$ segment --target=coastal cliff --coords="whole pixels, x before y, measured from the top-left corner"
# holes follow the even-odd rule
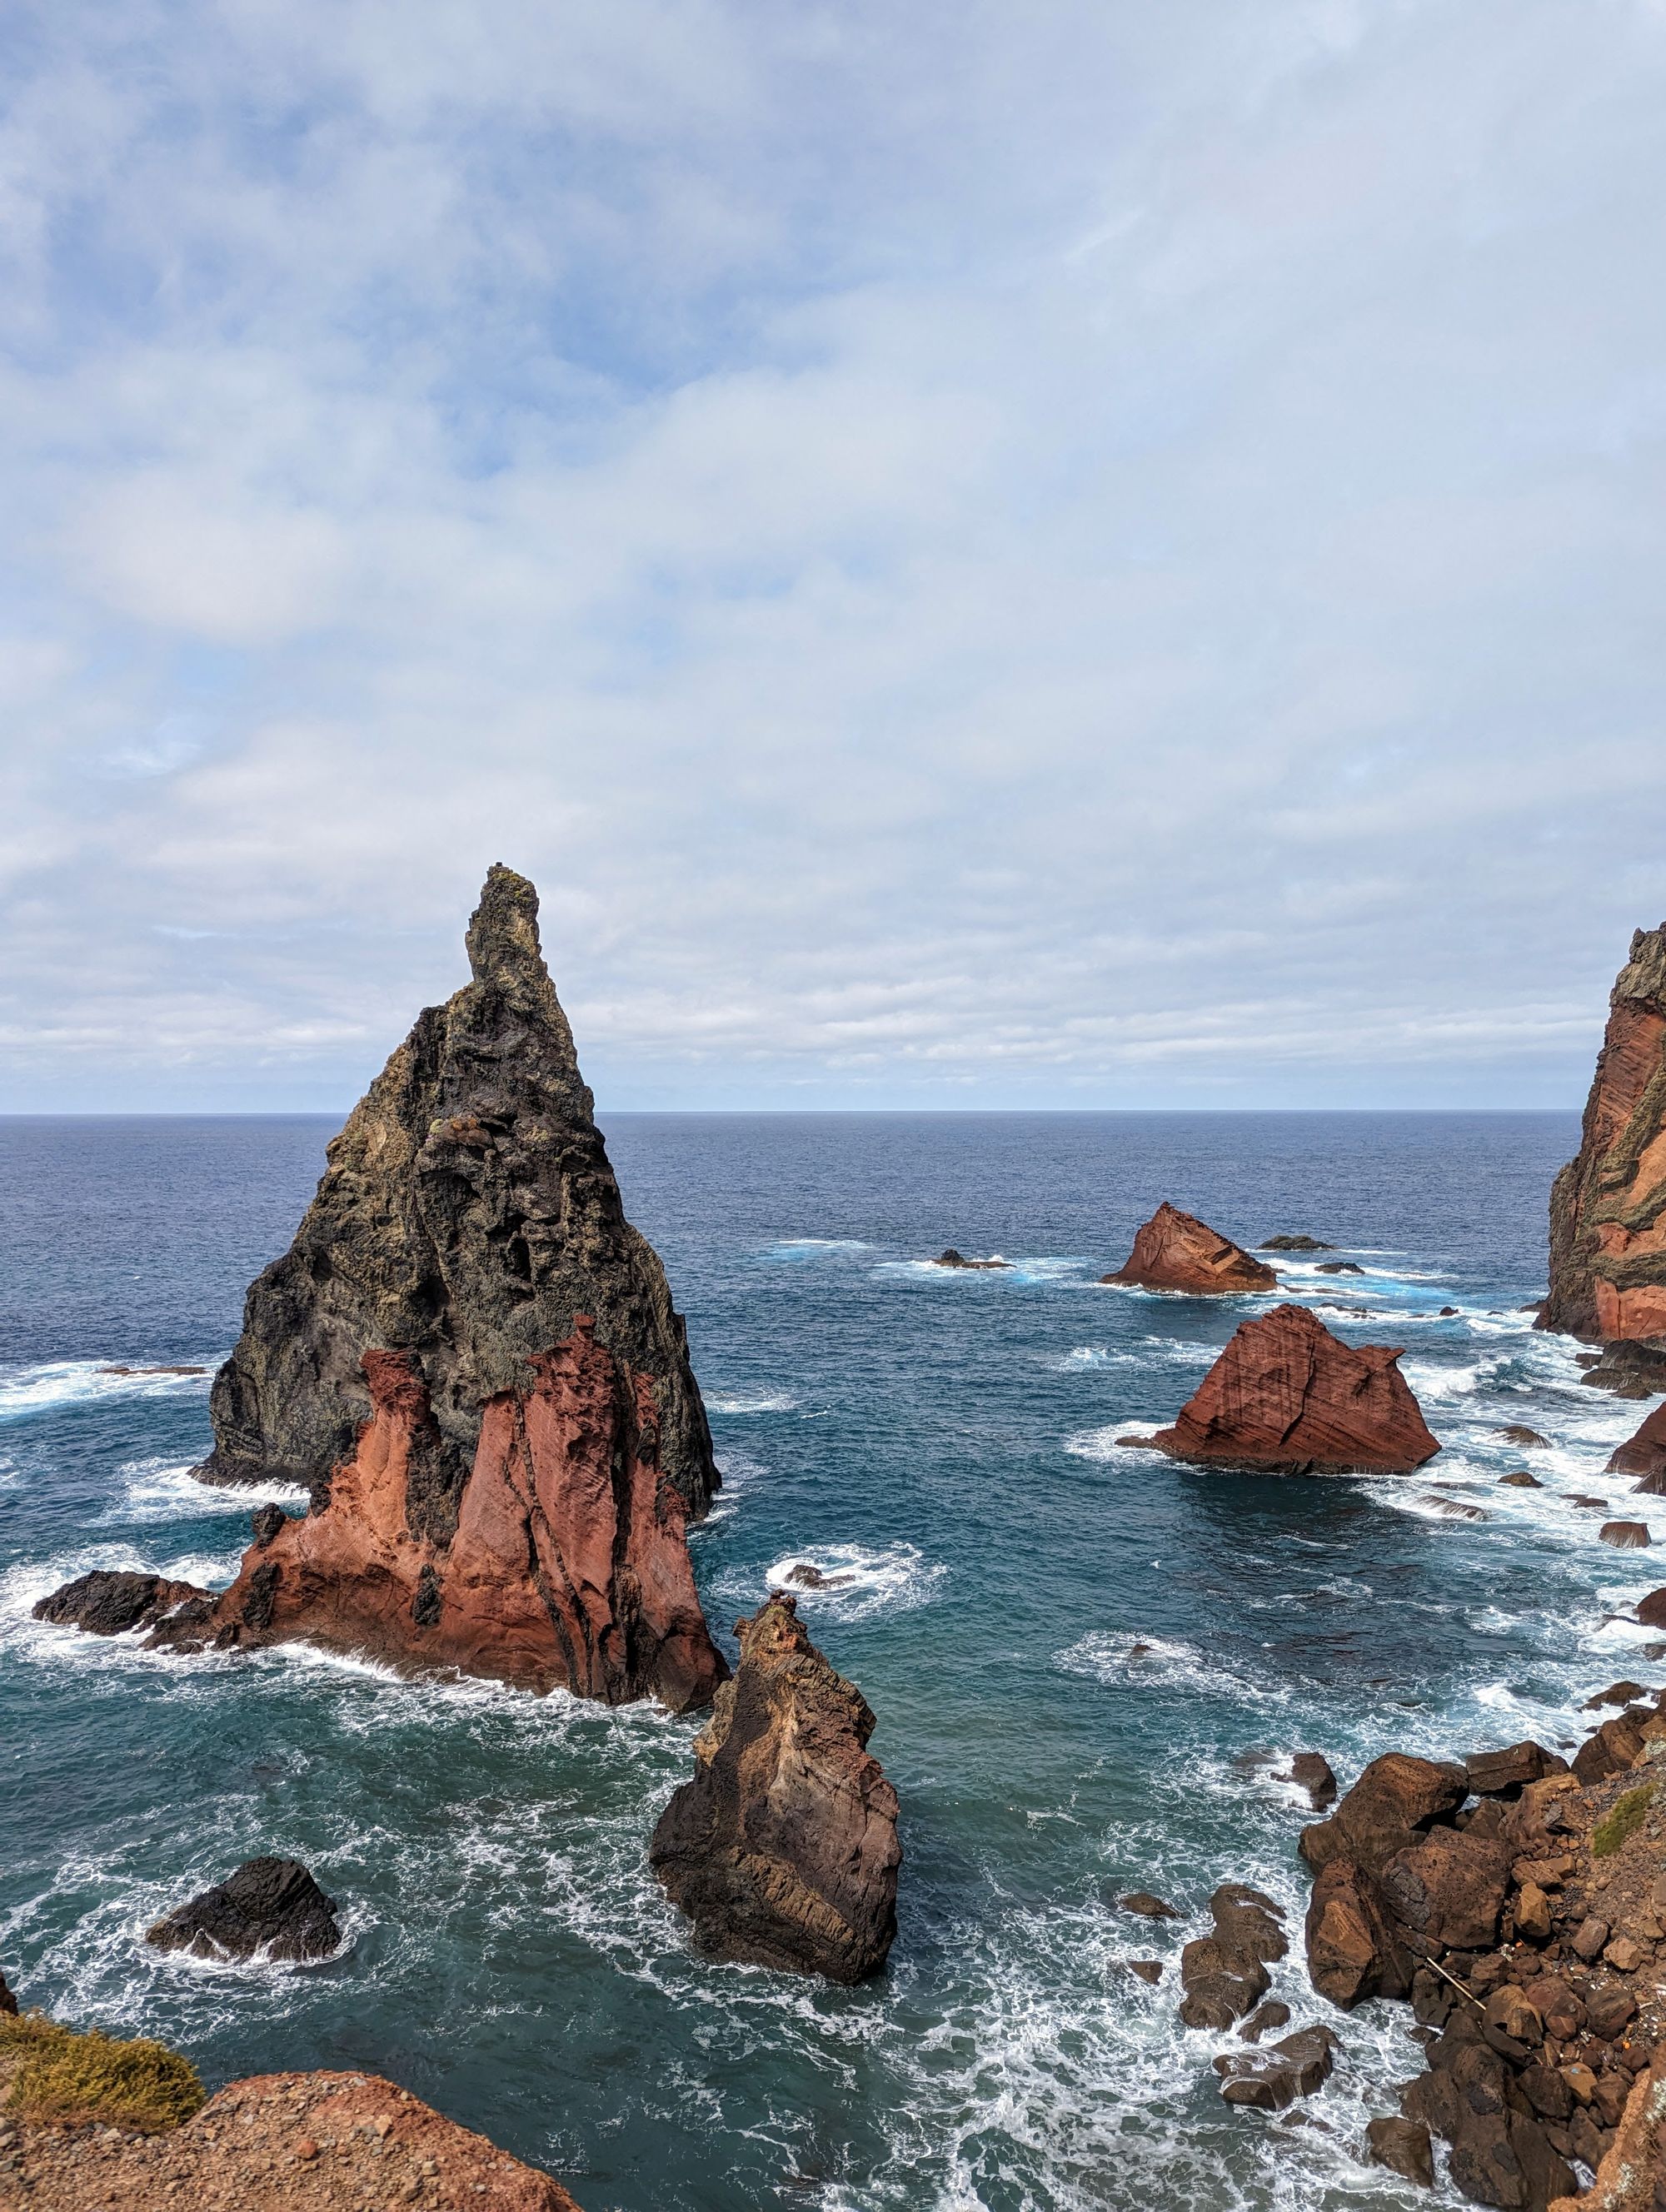
[[[1584,1113],[1579,1152],[1557,1176],[1551,1196],[1549,1286],[1539,1325],[1594,1341],[1666,1340],[1666,924],[1651,932],[1638,931],[1611,995],[1609,1017]]]

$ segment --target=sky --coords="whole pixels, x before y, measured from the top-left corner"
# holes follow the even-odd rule
[[[538,884],[546,951],[599,1103],[618,1108],[1567,1106],[1579,1102],[1630,933],[1666,919],[1666,0],[12,0],[0,54],[0,1111],[344,1110],[415,1017],[466,979],[460,937],[488,864],[503,860]]]

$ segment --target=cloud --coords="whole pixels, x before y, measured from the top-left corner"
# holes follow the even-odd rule
[[[4,1106],[344,1103],[423,1004],[458,982],[459,930],[486,863],[504,857],[539,881],[552,958],[599,1092],[617,1103],[1547,1103],[1577,1098],[1629,930],[1666,914],[1666,749],[1659,741],[1666,307],[1657,288],[1666,20],[1639,3],[1179,0],[1176,6],[768,9],[754,3],[443,6],[129,0],[90,21],[40,8],[17,31],[0,138],[9,616],[0,641],[0,896],[6,919]]]

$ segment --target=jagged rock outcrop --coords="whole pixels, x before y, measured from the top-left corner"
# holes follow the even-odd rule
[[[696,1946],[708,1956],[824,1975],[852,1984],[881,1970],[895,1935],[898,1845],[897,1793],[866,1747],[875,1718],[858,1689],[835,1672],[798,1621],[793,1597],[775,1593],[751,1620],[736,1623],[741,1656],[736,1676],[718,1691],[713,1717],[696,1742],[696,1774],[672,1796],[651,1839],[650,1863],[672,1899],[693,1921]]]
[[[1137,1233],[1130,1256],[1121,1268],[1099,1279],[1102,1282],[1207,1296],[1237,1294],[1276,1288],[1278,1279],[1274,1270],[1200,1220],[1164,1201]]]
[[[1556,1178],[1551,1198],[1549,1288],[1538,1325],[1593,1340],[1666,1339],[1666,924],[1654,932],[1638,931],[1611,995],[1609,1016],[1584,1114],[1579,1152]]]
[[[1657,1494],[1666,1493],[1666,1404],[1662,1404],[1649,1414],[1635,1435],[1614,1451],[1606,1466],[1605,1472],[1639,1476],[1639,1487]]]
[[[1284,1304],[1262,1317],[1242,1323],[1173,1425],[1150,1438],[1150,1443],[1177,1458],[1256,1471],[1299,1473],[1347,1471],[1409,1472],[1441,1449],[1425,1422],[1414,1395],[1398,1371],[1399,1349],[1349,1346],[1335,1337],[1306,1308]]]
[[[152,1627],[185,1607],[196,1614],[212,1600],[210,1593],[190,1583],[140,1571],[93,1570],[40,1600],[33,1608],[33,1618],[99,1635],[119,1635],[141,1627]]]
[[[727,1672],[699,1608],[684,1534],[717,1484],[705,1416],[659,1259],[627,1221],[561,1009],[540,954],[532,885],[494,866],[467,935],[473,981],[441,1008],[426,1011],[329,1148],[329,1167],[292,1246],[251,1288],[241,1339],[214,1383],[215,1453],[200,1472],[211,1480],[306,1482],[314,1509],[302,1519],[263,1506],[236,1581],[211,1607],[187,1604],[159,1623],[156,1640],[188,1649],[299,1640],[379,1657],[405,1671],[449,1668],[618,1703],[653,1693],[678,1711],[704,1705]]]
[[[564,1015],[541,956],[534,886],[501,865],[490,870],[466,937],[472,981],[441,1007],[426,1009],[328,1149],[328,1167],[289,1252],[266,1269],[249,1290],[241,1337],[212,1386],[213,1453],[198,1472],[210,1481],[327,1486],[336,1467],[350,1462],[371,1404],[363,1354],[384,1350],[409,1355],[428,1395],[432,1425],[412,1480],[412,1529],[441,1543],[453,1531],[489,1402],[526,1390],[531,1363],[569,1337],[580,1313],[594,1316],[598,1340],[624,1369],[650,1383],[661,1473],[697,1517],[718,1485],[706,1418],[660,1260],[627,1220]]]
[[[341,1935],[334,1905],[304,1865],[292,1859],[264,1855],[244,1863],[228,1877],[173,1910],[148,1929],[145,1941],[159,1949],[184,1951],[204,1959],[246,1960],[259,1953],[275,1960],[305,1961],[329,1957],[340,1947]]]

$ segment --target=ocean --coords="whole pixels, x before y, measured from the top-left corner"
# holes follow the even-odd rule
[[[630,1216],[658,1247],[684,1314],[726,1482],[692,1552],[719,1640],[797,1559],[842,1578],[800,1596],[801,1617],[879,1717],[873,1745],[902,1798],[900,1934],[885,1977],[857,1990],[696,1960],[644,1861],[657,1812],[688,1769],[696,1721],[467,1683],[416,1684],[301,1649],[182,1661],[32,1622],[35,1598],[93,1565],[228,1579],[256,1500],[194,1485],[185,1471],[208,1448],[207,1378],[120,1376],[109,1366],[218,1362],[233,1343],[246,1281],[288,1244],[334,1124],[315,1118],[0,1121],[0,1964],[22,1998],[76,2024],[163,2037],[216,2083],[249,2071],[324,2066],[380,2070],[563,2179],[587,2212],[909,2210],[1217,2212],[1428,2204],[1430,2197],[1355,2159],[1365,2122],[1420,2065],[1404,2007],[1333,2015],[1307,1989],[1300,1957],[1302,1798],[1268,1773],[1268,1754],[1322,1750],[1344,1781],[1388,1747],[1443,1753],[1579,1734],[1582,1698],[1639,1662],[1642,1632],[1614,1616],[1660,1579],[1648,1554],[1607,1550],[1574,1494],[1625,1495],[1600,1469],[1644,1411],[1580,1386],[1572,1344],[1532,1333],[1551,1175],[1578,1142],[1574,1115],[602,1115]],[[1275,1480],[1192,1471],[1113,1440],[1173,1415],[1256,1297],[1210,1303],[1097,1285],[1164,1197],[1250,1244],[1280,1231],[1316,1234],[1363,1272],[1322,1276],[1314,1255],[1280,1261],[1286,1287],[1352,1341],[1394,1343],[1444,1451],[1414,1478]],[[1208,2062],[1230,2039],[1180,2027],[1176,1961],[1223,1879],[1259,1883],[1287,1907],[1294,1940],[1273,1994],[1340,2029],[1345,2051],[1324,2091],[1277,2118],[1224,2108]],[[217,1967],[147,1951],[142,1932],[162,1911],[264,1850],[301,1856],[344,1909],[347,1948],[312,1970]],[[1012,1260],[1004,1273],[952,1273],[922,1264],[946,1245]],[[1171,1899],[1183,1919],[1137,1922],[1106,1901],[1137,1887]],[[1516,1422],[1549,1440],[1526,1455],[1499,1432]],[[1530,1462],[1542,1488],[1499,1487],[1500,1474]],[[1167,1962],[1155,1988],[1127,1971],[1134,1956]]]

